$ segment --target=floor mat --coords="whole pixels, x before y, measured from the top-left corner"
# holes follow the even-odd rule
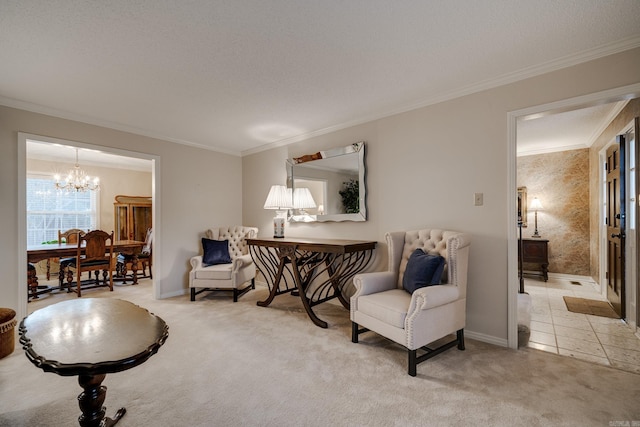
[[[580,298],[565,296],[563,298],[568,310],[572,312],[612,318],[621,318],[615,312],[608,301],[603,301]]]

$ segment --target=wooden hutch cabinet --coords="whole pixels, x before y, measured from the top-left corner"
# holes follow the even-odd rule
[[[114,210],[115,240],[130,240],[145,241],[147,229],[152,227],[152,198],[145,196],[131,196],[119,195],[115,197]]]

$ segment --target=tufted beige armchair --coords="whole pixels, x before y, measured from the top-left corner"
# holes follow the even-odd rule
[[[408,374],[416,377],[416,365],[456,345],[460,350],[464,350],[464,331],[466,316],[466,291],[470,234],[434,229],[423,229],[414,231],[386,233],[385,237],[388,247],[389,271],[357,274],[353,280],[356,291],[351,298],[350,313],[352,324],[352,342],[357,343],[359,334],[370,330],[406,347],[408,351]],[[416,289],[412,294],[403,289],[403,278],[409,257],[418,248],[422,248],[426,253],[442,255],[446,260],[441,284]],[[426,346],[431,343],[456,332],[456,338],[434,349]],[[422,355],[416,354],[420,348]]]
[[[230,290],[233,294],[233,301],[237,302],[237,298],[255,287],[255,281],[256,269],[248,250],[246,239],[257,237],[258,229],[253,227],[237,226],[231,226],[208,229],[204,237],[212,240],[229,241],[229,253],[232,263],[204,266],[202,255],[192,257],[190,261],[192,269],[189,274],[190,300],[195,302],[195,296],[205,291]],[[250,281],[245,287],[241,286]]]

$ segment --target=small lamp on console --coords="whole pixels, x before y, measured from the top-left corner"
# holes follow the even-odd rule
[[[284,230],[287,210],[293,207],[291,193],[284,185],[273,185],[270,190],[264,205],[264,209],[271,209],[276,210],[276,215],[274,218],[274,238],[284,238]]]
[[[537,220],[538,209],[539,210],[543,210],[543,207],[540,201],[536,196],[532,201],[530,208],[530,209],[534,210],[535,226],[534,235],[533,233],[532,238],[539,238],[541,237],[538,231]]]

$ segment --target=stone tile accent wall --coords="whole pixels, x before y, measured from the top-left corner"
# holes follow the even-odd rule
[[[590,276],[589,165],[589,148],[560,152],[517,157],[517,187],[526,186],[529,206],[534,197],[538,197],[543,206],[544,210],[538,212],[538,231],[542,238],[549,240],[549,272],[575,275]],[[527,217],[528,227],[523,229],[523,237],[530,237],[534,232],[534,212],[529,209]],[[525,270],[529,269],[525,264]]]

